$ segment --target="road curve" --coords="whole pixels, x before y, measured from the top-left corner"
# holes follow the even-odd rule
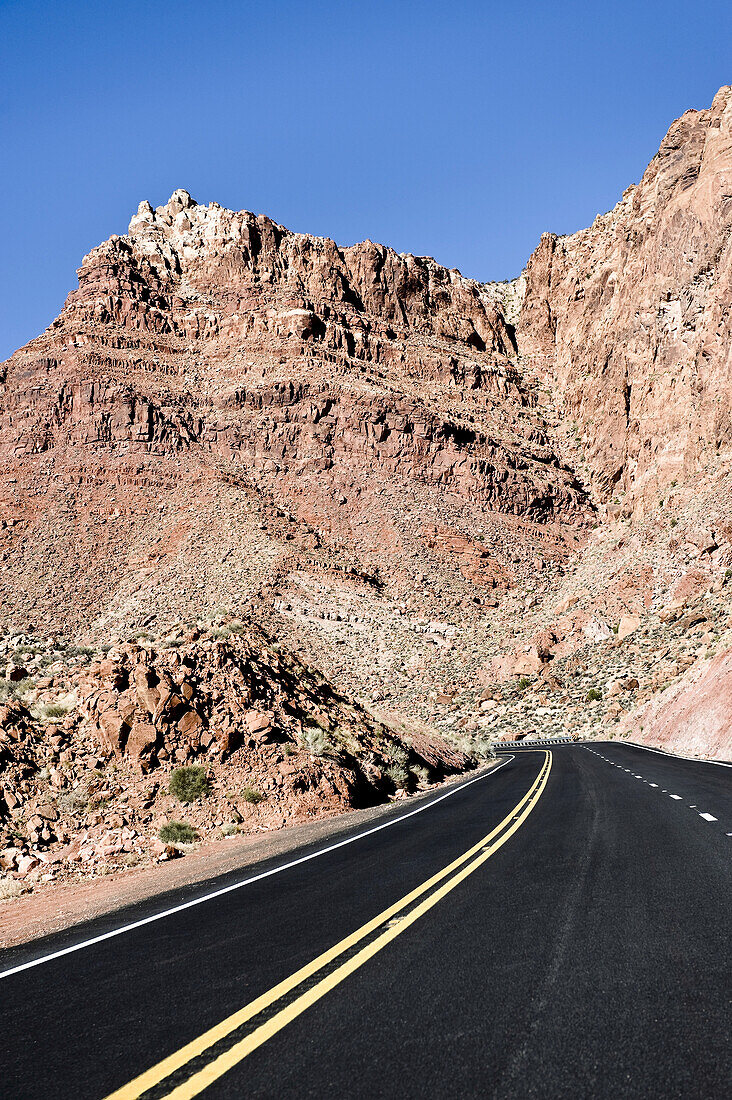
[[[732,1074],[729,1016],[730,853],[732,849],[732,768],[679,759],[610,741],[518,751],[501,767],[393,823],[300,863],[287,856],[262,868],[283,870],[183,909],[180,904],[236,883],[236,876],[182,891],[4,954],[0,958],[0,1081],[3,1100],[266,1097],[610,1097],[723,1097]],[[123,926],[128,930],[107,939],[87,942]],[[150,924],[138,921],[176,908]]]

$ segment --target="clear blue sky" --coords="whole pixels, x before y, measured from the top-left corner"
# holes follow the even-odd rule
[[[543,230],[569,232],[588,224],[640,176],[671,121],[689,107],[707,107],[719,86],[732,80],[732,4],[725,2],[525,2],[334,0],[165,0],[0,0],[0,142],[3,230],[0,275],[0,360],[41,331],[59,312],[84,253],[114,232],[123,233],[141,198],[161,205],[176,187],[186,187],[197,200],[261,212],[296,230],[330,236],[343,245],[368,237],[402,250],[431,255],[477,279],[510,278],[519,272]]]

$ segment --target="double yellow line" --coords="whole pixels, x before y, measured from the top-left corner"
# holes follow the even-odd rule
[[[522,799],[489,834],[447,866],[344,939],[259,997],[108,1096],[104,1100],[188,1100],[201,1092],[276,1034],[400,935],[485,862],[511,837],[526,819],[546,786],[552,762],[552,753],[545,749],[545,756],[537,778]]]

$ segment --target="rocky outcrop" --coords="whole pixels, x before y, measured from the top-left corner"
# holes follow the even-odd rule
[[[338,760],[348,777],[351,799],[372,799],[380,784],[391,785],[384,772],[395,755],[422,767],[429,766],[436,775],[464,768],[469,764],[465,754],[422,737],[425,755],[404,748],[388,727],[352,701],[339,694],[323,676],[291,654],[280,652],[263,633],[239,625],[219,631],[219,636],[193,631],[184,641],[177,637],[158,646],[129,644],[109,651],[103,660],[92,663],[74,684],[87,729],[94,731],[103,751],[132,762],[145,774],[160,766],[229,760],[236,751],[258,757],[262,749],[293,742],[317,750],[317,754]]]
[[[396,730],[335,689],[324,676],[257,630],[240,622],[214,631],[193,630],[182,636],[107,647],[102,653],[47,641],[15,641],[15,651],[23,648],[28,667],[22,680],[0,679],[0,858],[0,901],[14,885],[96,874],[150,860],[170,859],[185,850],[170,844],[163,826],[184,816],[191,836],[208,840],[269,829],[395,798],[475,766],[478,758],[425,731]],[[174,769],[191,767],[205,778],[193,799],[181,803],[170,780]]]
[[[697,478],[722,459],[728,463],[732,444],[732,318],[732,87],[721,88],[709,110],[687,111],[670,129],[639,184],[628,188],[614,210],[597,218],[591,227],[568,237],[544,234],[525,271],[525,292],[517,331],[519,350],[555,392],[560,415],[574,452],[587,464],[596,492],[605,500],[626,492],[628,513],[657,499],[674,482]]]
[[[400,537],[384,537],[402,524],[405,499],[420,504],[429,520],[456,507],[466,512],[454,534],[468,546],[506,515],[549,531],[563,518],[583,529],[593,513],[585,493],[554,447],[534,390],[516,367],[513,326],[506,320],[501,289],[476,283],[428,259],[402,255],[368,241],[341,249],[333,241],[291,232],[264,217],[196,204],[185,191],[177,191],[163,208],[142,203],[125,237],[113,237],[83,258],[78,285],[50,330],[8,360],[0,376],[0,506],[8,524],[0,533],[8,583],[0,578],[0,606],[13,616],[20,611],[14,574],[28,579],[21,629],[43,608],[44,621],[58,629],[84,628],[134,585],[139,562],[157,555],[150,517],[165,512],[165,547],[196,538],[235,500],[255,498],[267,504],[267,529],[276,509],[297,517],[285,553],[322,546],[359,571],[363,549],[380,546],[380,575],[401,584],[431,550],[430,523],[412,530],[409,556]],[[504,577],[511,573],[500,554],[476,568],[467,554],[450,565],[458,587],[468,593],[488,574]],[[199,550],[199,572],[204,576],[219,556]]]
[[[581,510],[582,496],[560,465],[539,420],[523,413],[535,402],[513,366],[514,342],[497,294],[427,259],[405,256],[368,242],[340,250],[332,241],[292,233],[263,217],[198,204],[180,190],[157,212],[143,202],[126,238],[114,237],[84,258],[76,290],[50,331],[7,363],[0,448],[7,456],[32,456],[68,448],[185,457],[185,461],[224,462],[249,472],[277,472],[280,477],[315,469],[338,485],[370,476],[401,477],[480,497],[490,507],[542,517],[556,510]],[[485,405],[508,402],[518,431],[506,434],[500,420],[485,415]],[[441,391],[452,396],[452,409],[438,399]]]

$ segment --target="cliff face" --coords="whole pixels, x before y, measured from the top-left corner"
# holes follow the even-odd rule
[[[196,204],[181,190],[158,212],[143,202],[126,238],[114,237],[88,255],[79,271],[79,285],[50,331],[7,363],[2,437],[6,454],[31,456],[69,445],[102,447],[114,454],[179,455],[255,470],[275,467],[280,475],[330,470],[329,481],[349,485],[371,472],[445,486],[462,495],[476,495],[498,509],[542,518],[554,511],[581,508],[581,497],[551,451],[541,422],[527,411],[533,402],[512,365],[513,333],[503,318],[500,300],[484,288],[426,259],[404,256],[368,242],[341,250],[331,241],[290,233],[268,219]]]
[[[583,523],[591,512],[584,492],[560,461],[536,406],[536,394],[516,369],[513,327],[505,321],[501,294],[426,259],[400,255],[367,241],[342,250],[331,241],[290,232],[266,218],[195,203],[185,191],[177,191],[163,208],[142,203],[125,237],[113,237],[83,259],[78,286],[49,330],[3,365],[0,398],[0,450],[5,472],[0,496],[7,520],[5,553],[12,573],[28,577],[27,614],[35,619],[37,607],[55,625],[89,623],[162,542],[199,541],[199,574],[222,547],[203,550],[204,533],[235,497],[264,500],[296,517],[286,553],[325,546],[351,556],[346,566],[390,573],[403,577],[418,569],[421,555],[438,553],[447,570],[481,584],[504,572],[506,545],[491,556],[474,543],[498,515],[524,518],[541,540],[559,517]],[[455,560],[433,535],[446,508],[465,509],[454,533],[465,552]],[[422,505],[424,523],[400,534],[405,498]],[[0,598],[8,613],[19,610],[16,584],[9,580]],[[150,531],[162,511],[168,517],[163,531]]]
[[[565,429],[574,429],[596,493],[605,499],[620,492],[629,493],[629,511],[660,495],[673,481],[694,479],[721,458],[729,459],[732,442],[732,317],[732,88],[721,88],[709,110],[687,111],[670,129],[639,184],[628,189],[614,210],[597,218],[591,227],[566,238],[545,234],[525,269],[526,289],[518,326],[519,350],[555,392]]]

